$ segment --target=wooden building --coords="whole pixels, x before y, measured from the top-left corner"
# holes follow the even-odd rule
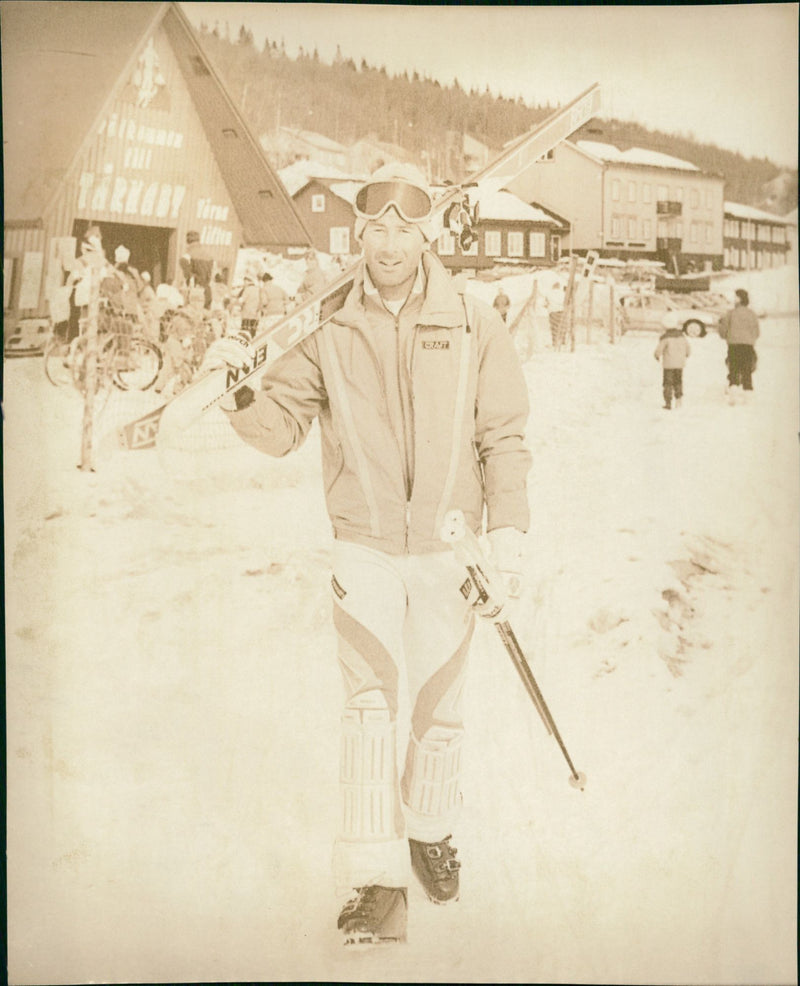
[[[336,256],[345,256],[358,253],[361,247],[354,241],[354,227],[355,215],[353,207],[354,196],[365,180],[334,180],[311,176],[292,196],[296,208],[311,236],[314,247],[319,251]]]
[[[561,253],[561,242],[569,233],[569,224],[554,213],[523,201],[507,190],[487,186],[478,191],[478,220],[473,243],[466,251],[461,248],[457,238],[451,230],[444,228],[435,246],[436,251],[445,266],[454,271],[487,269],[499,265],[507,266],[548,267],[557,262]]]
[[[737,270],[756,270],[782,266],[788,262],[791,235],[790,224],[786,219],[746,205],[726,201],[724,205],[724,264],[726,268]]]
[[[196,39],[196,33],[176,3],[7,1],[1,5],[4,154],[4,310],[6,330],[22,317],[46,317],[52,292],[63,284],[82,233],[93,223],[100,227],[107,258],[122,243],[130,250],[130,264],[151,274],[154,284],[174,280],[187,232],[196,230],[220,269],[232,269],[240,246],[255,246],[277,252],[310,244],[310,238],[290,199]]]

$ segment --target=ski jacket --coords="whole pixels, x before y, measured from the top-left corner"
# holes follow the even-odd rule
[[[462,509],[472,529],[480,532],[485,504],[488,529],[510,526],[526,532],[529,522],[526,480],[532,458],[523,441],[528,411],[527,387],[514,345],[499,316],[486,305],[458,293],[443,265],[433,254],[423,254],[423,291],[413,292],[396,318],[365,285],[363,262],[344,305],[332,321],[278,359],[265,374],[250,406],[228,415],[238,434],[255,448],[279,457],[301,446],[315,417],[319,417],[326,504],[336,537],[396,554],[447,550],[439,535],[444,516],[449,509]]]
[[[757,317],[750,307],[739,305],[722,316],[719,327],[719,335],[730,344],[741,344],[754,345],[760,334],[759,322]]]
[[[685,366],[686,360],[691,352],[690,343],[681,329],[667,329],[661,337],[654,353],[655,358],[661,360],[664,369],[681,369]]]

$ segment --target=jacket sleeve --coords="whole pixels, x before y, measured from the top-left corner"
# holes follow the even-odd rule
[[[311,337],[278,358],[262,379],[261,389],[255,392],[253,401],[242,410],[226,412],[232,425],[241,439],[261,451],[273,456],[280,457],[302,446],[316,415],[328,400],[317,355],[315,340]]]
[[[475,414],[475,446],[483,469],[484,495],[487,511],[487,530],[503,527],[514,527],[523,532],[528,531],[530,516],[527,489],[527,477],[532,461],[532,456],[525,444],[525,432],[529,411],[529,400],[527,386],[519,359],[509,332],[498,313],[487,306],[475,304],[470,316],[477,332],[478,358],[478,375]]]
[[[730,312],[726,312],[721,316],[718,327],[718,334],[722,339],[727,340],[730,326]]]

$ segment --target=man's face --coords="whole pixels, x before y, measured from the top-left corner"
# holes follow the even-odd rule
[[[362,247],[369,272],[382,297],[388,300],[397,300],[406,296],[414,281],[425,244],[425,239],[419,226],[404,219],[391,207],[379,218],[367,222],[362,235]]]

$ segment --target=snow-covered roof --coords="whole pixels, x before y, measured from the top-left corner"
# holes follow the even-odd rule
[[[586,140],[578,140],[575,145],[585,152],[601,160],[610,162],[671,169],[685,170],[697,172],[701,170],[692,163],[656,151],[635,147],[623,151],[613,145],[602,142]]]
[[[471,202],[477,200],[479,204],[479,219],[486,220],[517,221],[556,223],[554,217],[548,213],[527,203],[514,194],[501,187],[507,179],[489,179],[480,183],[476,191],[469,189]],[[437,186],[434,190],[434,196],[437,197],[448,190],[448,186]]]
[[[282,169],[278,173],[280,179],[290,195],[294,195],[310,181],[315,178],[328,181],[335,180],[349,180],[352,176],[331,165],[324,164],[307,159],[296,161]]]
[[[280,129],[281,133],[301,140],[323,151],[345,152],[347,148],[343,144],[317,132],[282,126]]]
[[[724,203],[724,212],[733,216],[750,220],[760,220],[783,224],[791,224],[792,221],[789,216],[782,217],[747,205],[726,201]],[[796,209],[794,222],[796,223]]]

